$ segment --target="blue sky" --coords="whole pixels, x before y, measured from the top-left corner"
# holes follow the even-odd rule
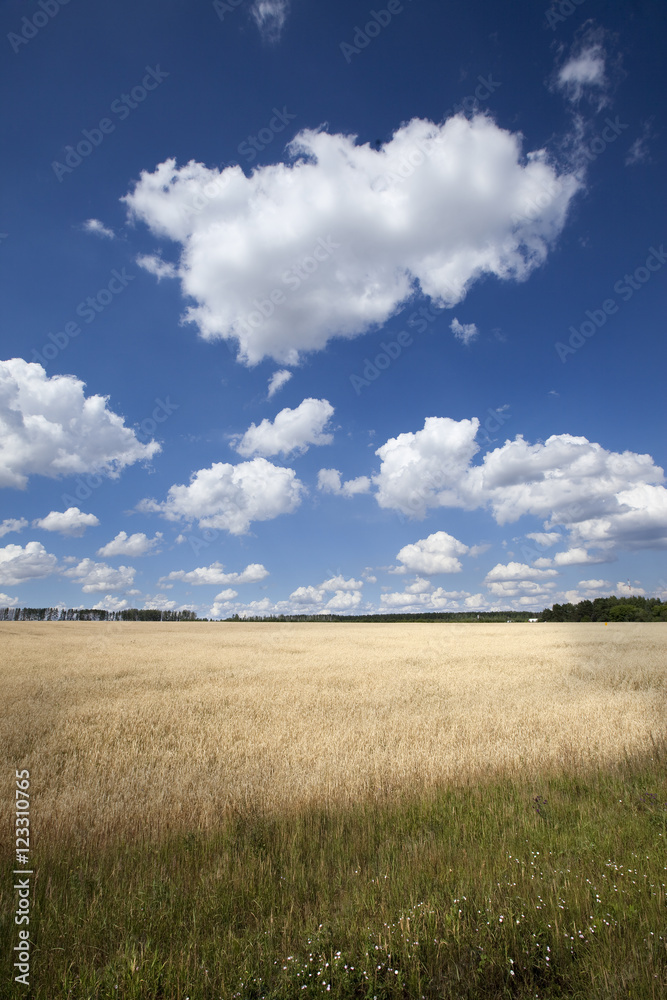
[[[0,379],[0,605],[189,608],[208,618],[242,614],[527,609],[611,593],[667,596],[664,289],[667,270],[664,182],[665,7],[657,2],[487,3],[480,0],[311,3],[282,0],[92,4],[12,0],[2,3],[5,173],[0,217],[4,338]]]

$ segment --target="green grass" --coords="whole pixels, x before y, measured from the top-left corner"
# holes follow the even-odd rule
[[[495,781],[345,809],[315,809],[288,816],[239,815],[214,834],[192,834],[151,844],[111,845],[102,853],[80,844],[38,845],[32,862],[37,872],[31,926],[35,944],[29,989],[13,983],[10,953],[16,938],[10,859],[1,880],[2,997],[203,1000],[210,998],[405,998],[661,998],[667,992],[667,779],[664,755],[654,755],[586,775],[549,777],[540,782]]]

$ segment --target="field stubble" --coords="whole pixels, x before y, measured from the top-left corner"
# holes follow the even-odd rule
[[[667,729],[667,630],[659,624],[489,624],[471,625],[407,624],[3,623],[0,627],[3,703],[0,746],[6,770],[30,768],[39,842],[66,842],[70,837],[101,845],[110,838],[149,839],[180,832],[215,829],[223,819],[244,814],[259,815],[379,799],[439,786],[595,768],[649,748]]]

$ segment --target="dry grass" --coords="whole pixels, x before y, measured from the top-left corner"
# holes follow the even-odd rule
[[[430,624],[2,623],[0,751],[6,775],[16,768],[30,768],[37,841],[62,841],[73,835],[100,844],[110,836],[149,837],[196,828],[211,829],[229,812],[283,810],[320,802],[347,801],[447,782],[465,782],[486,775],[533,773],[607,763],[644,748],[667,731],[667,629],[659,624],[514,624],[446,625]]]

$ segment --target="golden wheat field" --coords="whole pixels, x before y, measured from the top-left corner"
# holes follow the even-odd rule
[[[466,782],[502,772],[527,774],[607,762],[651,745],[667,728],[667,628],[660,624],[430,624],[6,623],[0,624],[2,708],[0,714],[0,749],[6,774],[16,768],[30,768],[34,823],[40,839],[158,836],[168,831],[211,827],[236,810],[283,810],[315,802],[342,802],[447,782]]]

